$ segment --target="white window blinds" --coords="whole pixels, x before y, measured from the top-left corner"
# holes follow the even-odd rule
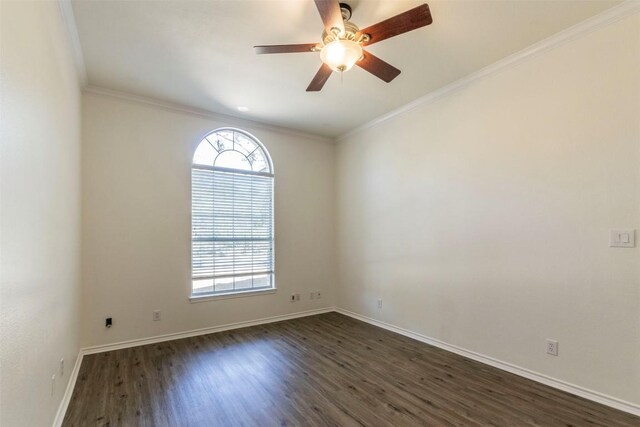
[[[210,169],[194,165],[192,169],[192,273],[194,281],[201,281],[201,292],[214,293],[272,287],[273,261],[273,177],[247,172],[231,172]]]
[[[265,153],[259,145],[245,135],[230,130],[206,136],[196,152],[192,169],[192,276],[193,282],[192,295],[197,296],[268,289],[274,288],[273,231],[273,176]],[[244,169],[225,167],[233,160]],[[236,159],[230,157],[234,153],[243,156]],[[254,143],[253,148],[245,140]],[[255,166],[258,170],[251,170]]]

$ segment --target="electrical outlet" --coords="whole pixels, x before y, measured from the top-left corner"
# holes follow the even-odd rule
[[[161,311],[159,310],[153,310],[153,321],[157,321],[161,320]]]
[[[56,377],[54,373],[51,378],[51,396],[54,396],[55,392],[55,381]]]
[[[547,339],[546,342],[546,353],[554,356],[558,356],[558,350],[559,342],[555,340]]]
[[[59,364],[59,371],[60,377],[64,376],[64,358],[61,358]]]
[[[635,248],[635,229],[628,229],[624,230],[610,230],[610,238],[609,247]]]
[[[295,302],[300,301],[300,294],[296,294],[298,293],[294,294],[291,294],[290,299],[290,300],[292,303]]]
[[[320,290],[319,290],[317,291],[316,292],[316,299],[320,299],[322,298],[322,294]]]
[[[383,303],[382,299],[378,299],[377,304],[378,309],[382,309]]]
[[[113,321],[111,317],[107,317],[105,320],[105,327],[107,328],[111,328],[113,325]]]

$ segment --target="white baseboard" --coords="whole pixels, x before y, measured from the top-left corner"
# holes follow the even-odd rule
[[[334,311],[353,318],[414,339],[491,366],[578,396],[640,417],[640,405],[629,402],[545,375],[537,372],[472,351],[396,326],[337,307]]]
[[[84,355],[92,354],[145,345],[174,340],[219,332],[264,324],[320,314],[334,311],[334,307],[325,307],[327,308],[309,310],[290,314],[274,316],[255,320],[232,323],[211,327],[196,329],[182,332],[166,334],[147,338],[137,339],[110,344],[88,347],[82,349]]]
[[[353,318],[443,349],[520,376],[581,397],[636,415],[640,416],[640,406],[635,404],[557,379],[487,356],[425,336],[421,334],[402,328],[337,307],[327,307],[321,309],[317,309],[241,322],[168,334],[147,338],[131,340],[111,344],[89,347],[80,349],[79,353],[53,424],[54,427],[60,427],[65,415],[76,383],[83,357],[87,355],[190,337],[276,322],[315,315],[334,311]]]
[[[73,368],[62,399],[57,411],[56,416],[54,420],[53,427],[59,427],[61,426],[73,393],[78,376],[83,357],[83,351],[84,350],[80,349]]]
[[[80,349],[79,353],[66,389],[54,420],[53,427],[60,427],[64,419],[77,379],[82,361],[85,355],[93,354],[150,344],[184,338],[202,335],[247,327],[304,317],[335,311],[335,307],[327,307],[325,308],[310,310],[289,314],[269,317],[248,321],[232,323],[213,327],[203,328],[181,332],[162,335],[148,338],[136,339],[110,344],[88,347]]]

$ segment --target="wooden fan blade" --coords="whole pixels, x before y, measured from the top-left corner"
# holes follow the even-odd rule
[[[331,29],[335,27],[339,28],[342,33],[344,30],[344,23],[338,0],[314,0],[322,20],[324,24],[325,30],[329,33]]]
[[[316,74],[306,90],[307,92],[314,91],[320,91],[330,76],[332,72],[330,67],[323,63],[321,67]]]
[[[400,74],[401,70],[398,69],[368,52],[364,51],[363,53],[364,57],[355,64],[367,71],[386,82],[390,82]]]
[[[381,41],[416,29],[431,24],[433,20],[427,3],[422,5],[368,27],[359,31],[355,37],[359,37],[362,34],[368,34],[371,38],[363,43],[364,47]]]
[[[301,44],[279,45],[254,46],[257,54],[269,54],[286,53],[309,52],[314,52],[314,49],[317,45],[317,43],[311,43],[307,44]]]

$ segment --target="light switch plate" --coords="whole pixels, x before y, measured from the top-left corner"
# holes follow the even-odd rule
[[[610,230],[610,240],[609,247],[618,247],[631,248],[635,247],[635,229],[618,229],[616,230]]]

